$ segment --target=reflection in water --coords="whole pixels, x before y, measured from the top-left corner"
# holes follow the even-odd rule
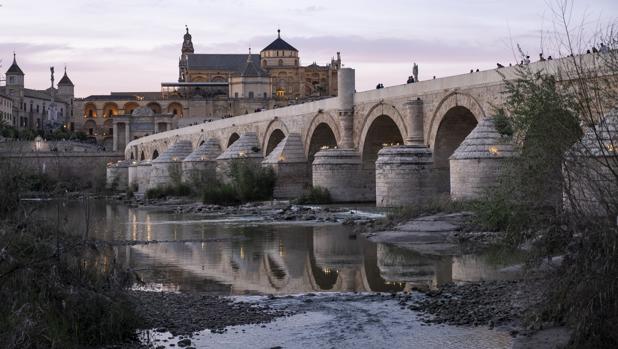
[[[501,278],[497,265],[487,263],[485,258],[475,255],[453,256],[429,256],[390,246],[372,243],[361,237],[350,238],[351,228],[347,226],[323,225],[314,226],[290,225],[248,225],[232,219],[227,221],[217,218],[216,223],[197,216],[162,213],[96,200],[91,202],[90,235],[106,240],[179,240],[175,243],[140,244],[116,248],[113,254],[121,263],[136,270],[146,283],[179,290],[195,290],[227,294],[263,293],[268,294],[289,294],[320,291],[375,291],[386,292],[408,290],[414,287],[434,287],[450,282]],[[39,204],[41,213],[57,220],[59,206],[70,230],[78,234],[86,229],[84,206],[79,202],[66,202],[55,201]],[[190,242],[182,240],[201,240],[224,239],[220,241]]]

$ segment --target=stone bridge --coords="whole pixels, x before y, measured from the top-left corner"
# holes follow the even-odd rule
[[[247,157],[273,166],[280,176],[275,195],[281,197],[293,197],[311,184],[328,188],[335,201],[378,201],[378,205],[391,206],[414,202],[410,197],[457,191],[449,183],[454,180],[462,186],[474,186],[480,184],[466,182],[466,178],[452,179],[449,158],[481,121],[492,115],[496,107],[503,103],[504,80],[517,77],[515,67],[500,68],[361,92],[355,92],[355,71],[349,68],[341,69],[338,76],[339,96],[332,98],[219,120],[151,135],[130,142],[125,149],[125,159],[155,165],[160,154],[177,152],[171,146],[178,143],[190,144],[190,148],[164,161],[179,161],[186,157],[188,151],[194,150],[208,142],[219,150],[218,164],[236,157]],[[566,69],[566,59],[532,63],[531,69],[555,73]],[[466,176],[483,179],[482,154],[473,166],[459,171]],[[489,156],[500,157],[491,144],[484,144]],[[583,55],[581,59],[595,61],[594,55]],[[384,160],[377,161],[379,151]],[[423,188],[431,188],[428,193]]]

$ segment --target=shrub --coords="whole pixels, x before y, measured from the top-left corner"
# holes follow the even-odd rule
[[[177,185],[171,185],[160,187],[148,189],[145,194],[146,199],[162,199],[171,196],[188,196],[192,194],[191,188],[186,184],[181,183]]]
[[[235,205],[241,202],[237,193],[235,189],[232,185],[228,184],[224,184],[219,182],[215,182],[214,184],[208,187],[203,190],[203,202],[208,204],[223,205]]]
[[[230,171],[231,184],[236,191],[239,201],[244,202],[264,200],[272,199],[273,192],[276,180],[276,176],[272,168],[268,167],[262,167],[261,165],[252,163],[244,159],[236,159],[231,162]]]
[[[0,246],[3,246],[0,267],[0,318],[0,348],[73,348],[98,345],[113,342],[122,342],[134,336],[136,327],[140,322],[124,290],[132,284],[132,278],[113,260],[113,251],[66,235],[35,220],[27,220],[18,224],[4,221],[0,229]]]
[[[204,203],[224,205],[233,205],[246,202],[272,199],[276,176],[272,168],[267,167],[263,167],[258,164],[254,164],[244,159],[237,159],[231,162],[229,173],[229,182],[223,182],[214,178],[210,178],[205,181],[200,179],[202,196]]]
[[[295,203],[300,204],[326,204],[333,203],[328,189],[318,186],[312,186],[308,192],[304,194],[300,197],[295,200]]]

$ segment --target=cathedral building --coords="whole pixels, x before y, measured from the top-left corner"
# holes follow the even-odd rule
[[[81,130],[119,152],[129,141],[150,134],[143,129],[146,118],[152,118],[152,126],[149,130],[161,131],[248,113],[290,105],[323,98],[337,96],[337,72],[341,67],[340,53],[327,64],[322,66],[315,63],[302,67],[298,50],[281,38],[279,29],[276,39],[257,54],[248,53],[234,54],[219,54],[195,53],[191,34],[187,28],[183,38],[178,68],[178,82],[161,82],[161,90],[157,92],[113,92],[108,95],[96,95],[75,100],[73,124],[76,130]],[[133,111],[143,106],[152,110],[152,114],[139,112],[139,123],[131,127]],[[158,126],[155,120],[166,120]],[[121,133],[115,137],[114,132]]]
[[[45,90],[30,89],[25,87],[25,74],[19,66],[17,61],[15,53],[12,64],[5,74],[6,78],[6,82],[5,86],[0,86],[0,94],[11,100],[11,108],[10,117],[6,117],[7,111],[3,112],[5,123],[19,129],[26,129],[43,130],[53,111],[53,117],[59,124],[63,124],[68,127],[73,111],[74,85],[67,74],[66,69],[62,78],[58,83],[56,88],[53,87],[53,80],[51,87]]]

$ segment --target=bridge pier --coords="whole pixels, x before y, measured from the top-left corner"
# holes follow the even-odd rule
[[[135,175],[139,193],[145,193],[149,187],[150,179],[150,175],[152,168],[152,164],[150,160],[144,160],[139,162],[138,166],[136,168],[136,175]]]
[[[431,150],[424,146],[410,145],[383,148],[379,151],[376,163],[376,206],[381,207],[395,207],[409,205],[419,205],[438,196],[437,185],[433,165],[433,158]]]
[[[260,148],[260,144],[256,132],[248,132],[241,135],[239,139],[237,140],[217,158],[216,174],[218,179],[225,183],[230,182],[230,175],[231,165],[233,161],[240,159],[254,165],[260,166],[263,159],[262,151]]]
[[[216,177],[217,158],[221,153],[221,149],[217,140],[213,138],[210,138],[182,161],[182,182],[195,184],[198,183],[206,183],[215,179]]]
[[[588,128],[585,132],[581,141],[573,146],[567,153],[567,165],[562,168],[569,192],[563,195],[564,205],[567,210],[577,210],[591,217],[614,216],[618,214],[618,206],[616,196],[618,192],[618,186],[615,181],[618,170],[618,109],[614,109],[604,116],[594,128]]]
[[[367,185],[367,180],[363,174],[361,157],[355,149],[324,149],[315,154],[315,159],[312,165],[312,182],[314,187],[318,186],[329,190],[332,200],[336,202],[364,202],[373,201],[374,193],[370,186]]]
[[[484,117],[456,150],[450,158],[450,188],[451,198],[455,200],[470,200],[480,198],[497,185],[506,161],[514,155],[514,148],[511,139],[501,136],[495,128],[494,117]]]
[[[265,159],[261,164],[266,167],[271,167],[277,176],[274,190],[273,197],[277,199],[293,199],[301,196],[305,190],[311,183],[311,179],[309,175],[309,169],[307,159],[305,158],[304,149],[300,134],[296,133],[291,133],[285,137]]]
[[[106,173],[106,187],[121,191],[125,191],[128,187],[129,170],[130,160],[123,160],[116,163],[112,163],[107,166]]]
[[[436,197],[438,193],[432,151],[424,144],[423,127],[424,112],[422,99],[418,98],[406,103],[408,111],[406,121],[409,126],[409,132],[404,145],[384,148],[379,151],[376,163],[376,206],[381,207],[392,207],[421,204]]]
[[[179,140],[172,145],[158,157],[152,161],[152,166],[148,188],[151,189],[168,186],[174,184],[178,184],[181,182],[182,172],[182,161],[193,151],[191,142],[187,140]]]
[[[128,187],[132,189],[134,188],[138,188],[139,185],[138,180],[138,161],[134,160],[132,160],[128,168]]]

